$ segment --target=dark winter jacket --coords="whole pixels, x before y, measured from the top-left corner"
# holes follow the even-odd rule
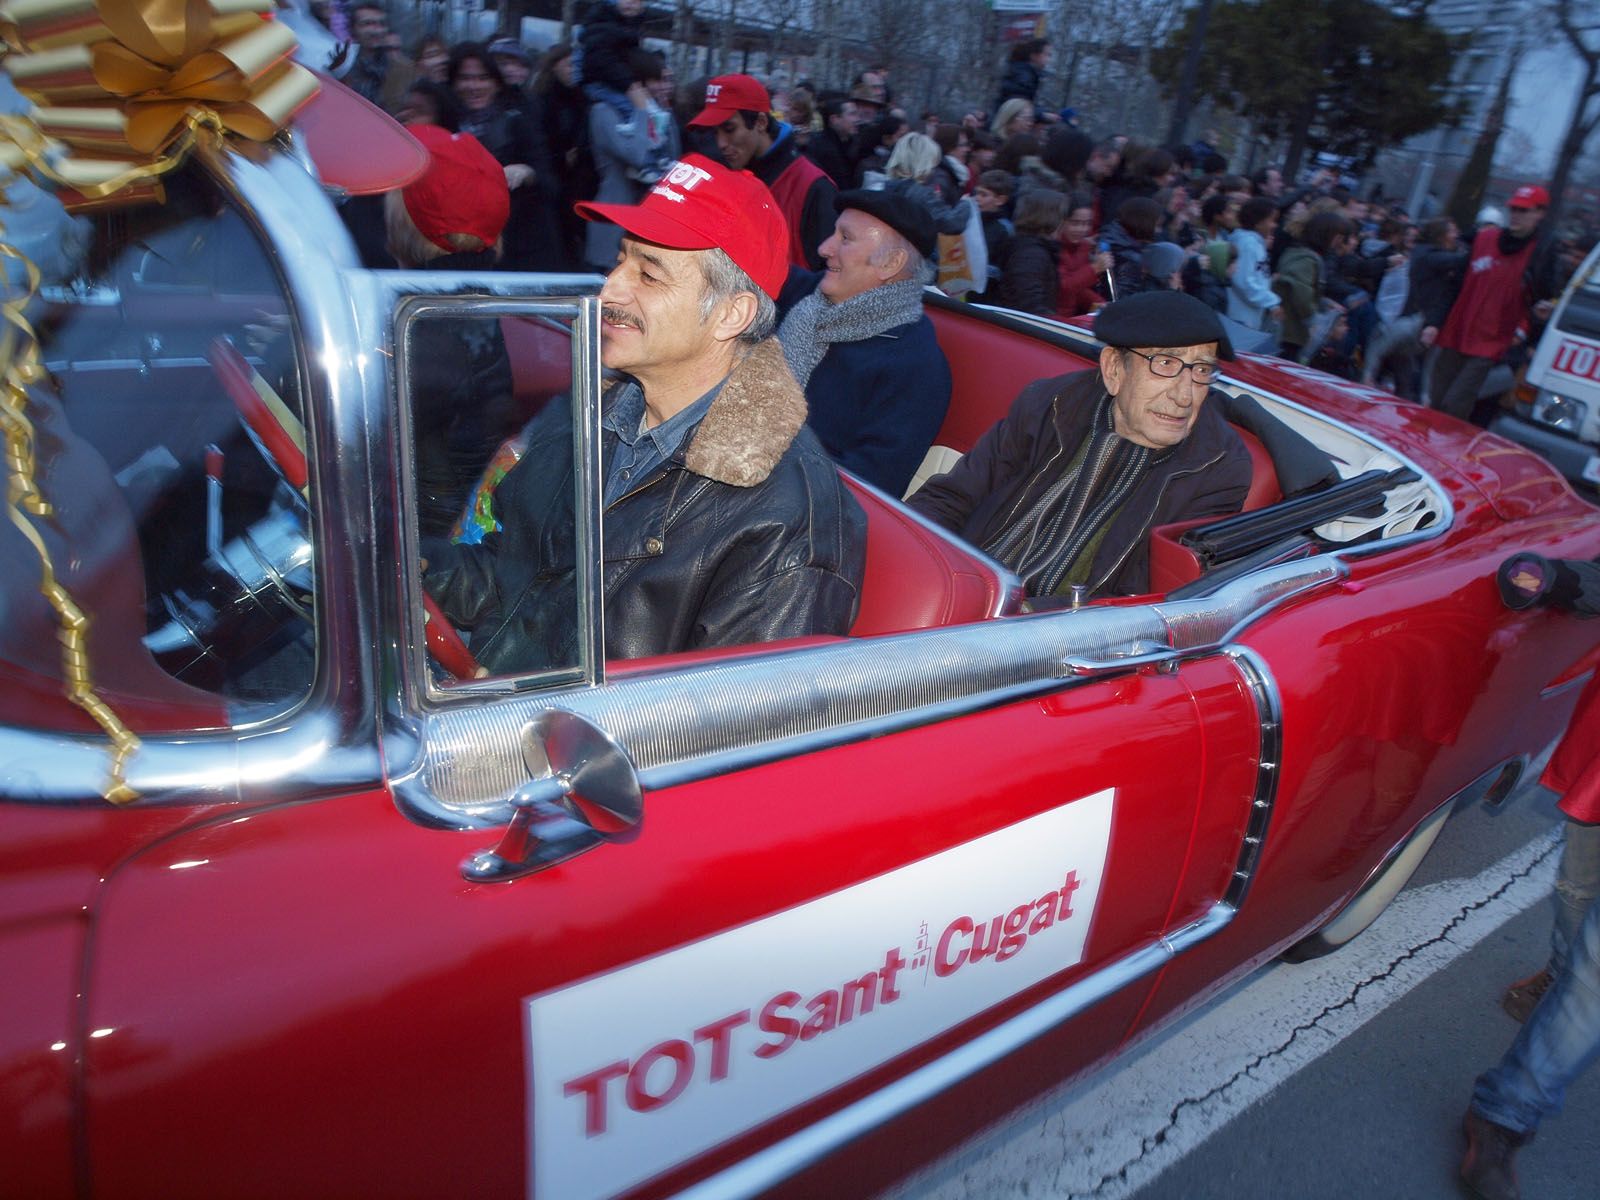
[[[937,341],[931,321],[925,316],[862,341],[833,343],[811,375],[805,390],[809,410],[808,423],[828,454],[841,465],[894,496],[902,496],[944,422],[953,386],[948,363]]]
[[[1000,264],[1000,278],[990,298],[992,303],[1021,312],[1045,316],[1055,316],[1058,288],[1057,278],[1059,243],[1054,239],[1019,233],[1013,236],[1006,245]]]
[[[605,509],[602,575],[606,656],[618,659],[819,634],[845,635],[854,619],[864,567],[865,516],[805,423],[805,403],[775,339],[767,339],[737,366],[684,446]],[[569,405],[550,403],[528,427],[528,448],[495,493],[502,529],[475,546],[425,541],[426,587],[453,622],[474,632],[469,646],[480,664],[494,672],[522,672],[577,663],[573,434]],[[616,435],[602,432],[602,456],[610,459]]]
[[[855,168],[855,142],[847,142],[830,128],[825,127],[807,142],[804,153],[824,171],[839,189],[847,189],[853,186],[856,177]]]
[[[1469,254],[1468,250],[1450,250],[1430,245],[1419,245],[1412,252],[1409,274],[1409,288],[1404,314],[1422,313],[1424,327],[1441,328],[1460,290]]]
[[[999,265],[1006,245],[1014,234],[1014,224],[1000,212],[981,214],[981,224],[986,244],[987,274],[980,288],[974,289],[969,298],[976,299],[980,298],[987,302],[993,299],[1000,275]]]
[[[1105,389],[1098,370],[1086,370],[1076,374],[1037,381],[1024,388],[1007,413],[950,472],[930,480],[909,500],[911,506],[978,547],[990,545],[1017,521],[1044,522],[1056,514],[1035,510],[1041,498],[1087,437]],[[1218,406],[1204,403],[1187,438],[1148,470],[1106,529],[1094,553],[1090,574],[1090,595],[1143,594],[1149,587],[1148,533],[1157,525],[1203,516],[1231,514],[1241,510],[1252,478],[1251,457]]]
[[[581,33],[578,49],[580,80],[583,84],[597,83],[624,94],[636,79],[629,62],[630,54],[640,48],[645,14],[642,10],[631,17],[622,15],[615,4],[605,0],[594,3]]]
[[[997,111],[1008,99],[1019,98],[1035,102],[1044,73],[1029,60],[1009,63],[1000,83],[995,107]]]
[[[553,228],[554,207],[559,190],[558,177],[547,148],[542,122],[533,115],[498,98],[489,108],[476,113],[462,112],[459,131],[473,134],[503,167],[519,163],[533,169],[535,178],[510,192],[511,212],[503,234],[502,270],[554,270],[561,262],[557,236]]]
[[[446,535],[464,510],[467,497],[497,447],[516,434],[526,416],[515,408],[510,362],[497,318],[470,320],[420,319],[411,325],[408,367],[413,405],[413,424],[420,532],[425,537]],[[450,254],[428,263],[428,270],[491,271],[495,265],[492,252]]]
[[[1104,226],[1099,235],[1099,241],[1113,256],[1112,278],[1115,289],[1114,299],[1136,294],[1143,289],[1144,274],[1142,252],[1147,243],[1139,241],[1129,234],[1119,222],[1113,220]]]

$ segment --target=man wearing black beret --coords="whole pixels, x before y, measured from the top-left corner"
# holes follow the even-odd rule
[[[1241,511],[1252,478],[1250,455],[1218,409],[1204,403],[1219,359],[1233,360],[1233,349],[1213,309],[1185,293],[1165,291],[1138,294],[1105,307],[1095,321],[1094,332],[1103,343],[1098,369],[1035,382],[1023,390],[1007,413],[949,473],[931,479],[909,499],[911,506],[1015,570],[1033,597],[1064,593],[1074,584],[1086,585],[1090,596],[1143,594],[1149,587],[1148,534],[1157,525]]]
[[[829,454],[843,466],[895,496],[902,495],[941,427],[951,394],[951,372],[922,306],[923,288],[932,275],[928,263],[936,244],[935,223],[925,207],[896,192],[859,190],[840,193],[835,202],[839,215],[833,233],[819,247],[826,269],[818,275],[793,269],[778,306],[787,310],[778,334],[789,366],[804,389],[809,407],[808,422]]]

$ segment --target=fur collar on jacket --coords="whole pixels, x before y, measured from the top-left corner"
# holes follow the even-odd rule
[[[793,377],[776,337],[768,337],[748,351],[736,364],[693,435],[685,455],[685,466],[693,473],[733,486],[752,487],[764,481],[772,472],[806,421],[807,407],[803,391]]]

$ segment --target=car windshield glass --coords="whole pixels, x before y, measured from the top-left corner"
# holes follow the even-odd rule
[[[414,308],[401,325],[400,335],[411,442],[413,493],[427,601],[437,607],[428,615],[431,666],[437,682],[445,684],[486,675],[569,676],[583,665],[577,564],[584,559],[578,543],[576,441],[572,416],[572,330],[570,320],[521,312],[493,302],[439,299]],[[459,634],[467,648],[440,645]]]
[[[25,244],[39,259],[41,286],[29,309],[42,371],[26,397],[33,480],[44,505],[29,516],[28,532],[6,522],[0,554],[9,567],[0,586],[0,673],[8,720],[27,727],[95,731],[91,697],[134,732],[214,727],[253,721],[288,708],[306,694],[313,673],[313,577],[299,369],[287,298],[265,247],[201,172],[193,169],[164,180],[165,202],[108,207],[72,218],[42,192],[27,216],[51,226],[51,235]],[[8,211],[8,237],[22,238]]]

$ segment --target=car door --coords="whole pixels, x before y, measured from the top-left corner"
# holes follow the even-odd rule
[[[1225,920],[1260,831],[1262,702],[1245,665],[1210,648],[1179,653],[1162,612],[1139,605],[736,653],[675,656],[638,669],[599,663],[597,571],[579,570],[561,599],[582,631],[574,657],[514,677],[449,679],[425,656],[416,434],[422,322],[571,330],[567,389],[517,373],[520,399],[575,406],[571,460],[539,465],[572,476],[577,542],[599,545],[595,303],[514,299],[514,284],[478,280],[469,288],[398,275],[377,289],[396,318],[387,353],[398,369],[369,399],[368,445],[324,464],[340,492],[372,494],[379,695],[385,786],[209,818],[125,863],[105,890],[90,985],[89,1147],[97,1190],[115,1196],[159,1175],[168,1194],[661,1195],[707,1178],[738,1194],[837,1166],[840,1151],[973,1087],[993,1111],[1112,1052],[1137,1016],[1151,971]],[[551,340],[515,352],[549,368]]]

